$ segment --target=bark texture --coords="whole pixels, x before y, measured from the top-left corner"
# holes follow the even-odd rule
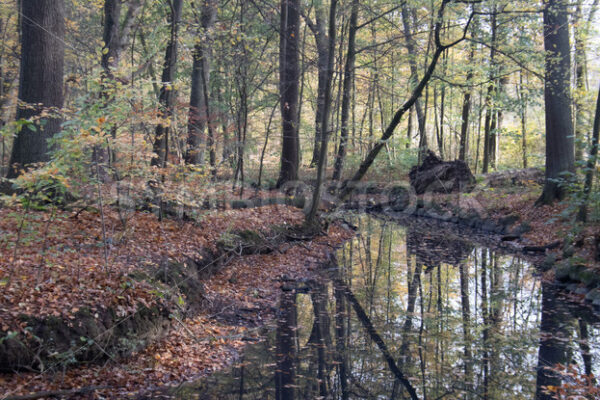
[[[19,100],[16,119],[29,119],[38,115],[45,109],[58,109],[63,106],[64,38],[65,29],[64,22],[64,0],[29,0],[22,3],[21,34],[21,62],[19,92],[18,96]],[[24,127],[17,135],[13,145],[7,177],[12,178],[18,176],[23,167],[49,160],[49,149],[47,141],[60,131],[61,118],[45,118],[45,123],[32,125],[31,128]]]

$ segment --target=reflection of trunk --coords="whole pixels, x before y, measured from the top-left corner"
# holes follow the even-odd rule
[[[490,253],[491,268],[490,281],[489,318],[490,327],[489,328],[490,349],[489,354],[489,382],[498,382],[498,375],[501,368],[500,362],[498,341],[502,334],[501,329],[503,304],[502,301],[502,273],[498,263],[498,259],[497,254]],[[491,394],[496,395],[496,390]]]
[[[580,339],[579,344],[581,351],[581,355],[584,362],[585,374],[590,377],[593,372],[592,365],[592,356],[590,352],[589,340],[588,325],[583,319],[579,319],[579,333]],[[596,380],[593,380],[594,385]]]
[[[415,308],[417,288],[419,287],[422,267],[422,264],[417,262],[414,273],[412,276],[412,280],[408,288],[408,301],[405,321],[403,327],[402,342],[400,352],[400,367],[411,364],[410,352],[409,354],[410,335],[412,328],[412,324]]]
[[[404,375],[397,365],[386,344],[376,330],[362,307],[352,292],[344,283],[339,280],[336,280],[335,284],[343,291],[350,304],[353,306],[358,318],[363,325],[365,329],[370,336],[372,341],[378,346],[391,371],[395,376],[404,386],[412,399],[417,400],[418,398],[416,391],[410,382]]]
[[[483,375],[483,399],[488,399],[489,379],[489,354],[488,350],[489,338],[489,324],[488,309],[487,286],[487,250],[482,250],[481,259],[481,311],[483,323],[483,329],[482,334],[483,338],[483,352],[482,361],[483,365],[482,369]]]
[[[296,294],[292,291],[283,292],[280,309],[281,314],[278,321],[276,344],[277,348],[277,369],[275,373],[276,395],[276,400],[287,400],[294,399],[295,368],[294,364],[295,360],[296,327],[297,323],[296,308]]]
[[[328,297],[327,286],[313,282],[312,286],[311,297],[313,305],[314,317],[314,323],[309,342],[315,346],[317,351],[319,392],[321,397],[326,397],[328,392],[329,371],[328,364],[326,348],[327,349],[331,348],[332,342],[330,334],[330,322],[327,305]]]
[[[469,276],[468,265],[459,264],[460,282],[461,301],[462,311],[463,338],[464,342],[464,355],[465,387],[469,394],[472,390],[472,376],[473,372],[471,347],[472,339],[470,328],[470,314],[469,291]]]
[[[336,346],[336,359],[338,366],[338,375],[341,391],[341,399],[346,400],[349,398],[348,385],[348,376],[350,371],[348,364],[348,357],[346,353],[347,349],[347,338],[345,328],[345,319],[347,318],[346,307],[343,290],[340,287],[334,286],[335,306],[335,324]]]
[[[569,320],[563,306],[557,297],[556,289],[552,287],[550,283],[542,283],[542,313],[540,331],[540,345],[538,355],[537,380],[536,383],[536,400],[551,400],[555,398],[552,394],[547,391],[548,386],[561,386],[561,375],[554,370],[558,364],[566,365],[568,359],[567,350],[567,345],[569,342],[569,332],[567,328]]]

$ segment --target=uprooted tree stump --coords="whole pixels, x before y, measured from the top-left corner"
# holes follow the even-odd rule
[[[411,185],[415,190],[417,194],[422,194],[427,192],[446,193],[471,191],[475,184],[475,179],[468,166],[465,162],[459,160],[451,161],[442,161],[436,154],[429,150],[426,157],[421,165],[413,167],[409,174]]]

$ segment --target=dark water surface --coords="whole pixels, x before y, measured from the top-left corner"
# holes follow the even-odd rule
[[[474,244],[468,237],[436,224],[389,222],[367,215],[351,217],[360,234],[337,252],[337,264],[323,271],[321,279],[290,284],[284,288],[277,320],[259,343],[248,346],[242,359],[234,368],[178,389],[175,397],[182,399],[483,399],[528,399],[545,397],[540,387],[571,386],[589,398],[597,398],[585,385],[594,383],[581,375],[599,370],[600,326],[592,308],[569,301],[569,295],[541,281],[539,272],[532,263],[516,256]],[[561,376],[543,366],[558,364],[569,366],[570,377]]]

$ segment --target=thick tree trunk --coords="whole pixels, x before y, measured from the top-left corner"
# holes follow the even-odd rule
[[[282,124],[282,147],[280,172],[277,187],[289,181],[298,180],[299,158],[299,146],[298,132],[296,128],[299,85],[299,56],[298,52],[299,26],[300,22],[299,18],[300,4],[299,0],[281,0],[280,54],[280,89]]]
[[[64,35],[65,31],[64,18],[64,0],[29,0],[22,3],[21,34],[21,60],[19,94],[19,103],[16,120],[27,119],[37,116],[46,108],[58,109],[63,106]],[[56,117],[46,119],[44,125],[37,123],[30,128],[24,127],[17,135],[14,142],[10,160],[10,166],[7,177],[13,178],[19,175],[23,169],[34,164],[49,161],[47,140],[54,136],[60,129],[61,119]]]
[[[104,7],[104,28],[103,35],[104,49],[101,60],[101,64],[106,73],[110,74],[112,69],[119,65],[119,28],[121,9],[121,0],[105,0]]]
[[[175,96],[175,90],[173,86],[175,77],[177,62],[177,52],[178,48],[177,44],[179,24],[180,20],[183,0],[173,0],[169,2],[171,8],[169,17],[171,28],[169,42],[166,49],[165,59],[161,81],[162,85],[160,89],[159,102],[159,116],[165,121],[158,124],[155,131],[154,151],[156,155],[151,161],[152,166],[165,167],[167,162],[170,125],[174,110]]]
[[[344,161],[346,155],[348,138],[348,125],[350,110],[350,101],[352,84],[354,71],[355,57],[355,40],[357,28],[358,10],[359,3],[358,0],[353,0],[351,11],[348,41],[348,48],[344,71],[341,111],[341,120],[340,141],[334,167],[333,180],[339,180],[342,174]]]
[[[564,173],[574,173],[574,155],[573,124],[571,108],[570,79],[570,51],[568,13],[567,4],[560,0],[548,0],[543,12],[544,20],[545,76],[544,98],[545,102],[546,142],[546,180],[542,194],[538,202],[542,204],[548,204],[563,198],[566,193],[566,188],[558,182],[565,178]]]
[[[216,18],[216,4],[214,0],[204,0],[201,10],[201,23],[202,31],[198,38],[194,48],[193,59],[188,130],[186,163],[200,165],[204,164],[205,155],[203,146],[207,143],[207,147],[210,153],[210,160],[211,166],[214,170],[216,161],[215,157],[213,127],[211,123],[210,92],[210,66],[212,55],[212,31]],[[204,132],[208,128],[208,144]]]
[[[118,0],[105,0],[104,5],[104,21],[103,34],[104,50],[102,54],[101,63],[107,77],[113,79],[113,70],[118,68],[121,53],[129,42],[133,25],[137,16],[141,10],[142,3],[141,0],[132,0],[128,1],[128,7],[123,22],[121,22],[121,17],[122,1]]]

